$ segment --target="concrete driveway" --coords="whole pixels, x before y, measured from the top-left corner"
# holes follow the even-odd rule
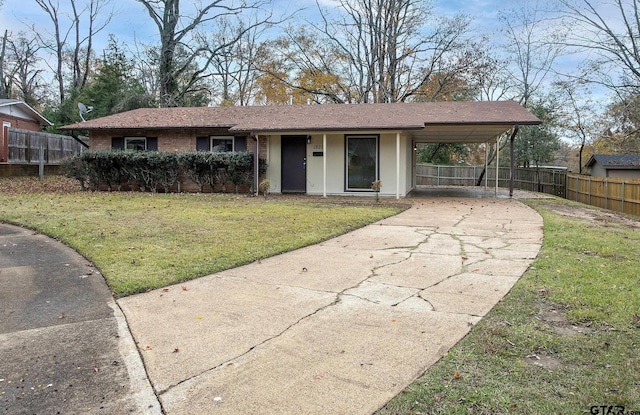
[[[538,254],[542,240],[542,217],[515,199],[460,199],[440,198],[417,200],[412,208],[401,214],[324,243],[167,288],[118,300],[164,410],[169,414],[213,413],[218,414],[370,414],[406,387],[457,343],[510,289]]]

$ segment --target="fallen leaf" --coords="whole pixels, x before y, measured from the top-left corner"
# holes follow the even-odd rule
[[[170,290],[168,288],[164,288],[163,290],[162,288],[162,292],[167,292]]]
[[[64,312],[60,314],[58,318],[59,319],[63,319],[65,318],[65,314]]]
[[[179,348],[175,348],[172,353],[178,353],[179,352]]]
[[[456,372],[454,372],[453,377],[453,379],[457,380],[461,378],[461,377],[460,373]]]
[[[187,291],[189,289],[185,286],[181,286],[181,287],[183,291]]]

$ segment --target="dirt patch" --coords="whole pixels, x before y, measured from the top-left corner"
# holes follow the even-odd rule
[[[565,312],[557,308],[550,304],[543,302],[539,303],[540,311],[537,317],[540,320],[549,324],[556,335],[561,336],[575,337],[581,335],[587,335],[595,331],[591,328],[586,326],[571,323],[566,316]]]
[[[563,216],[572,217],[583,219],[593,223],[606,226],[613,225],[621,225],[627,227],[640,229],[640,220],[635,220],[626,216],[612,212],[608,212],[590,208],[573,206],[562,204],[545,204],[541,206]]]
[[[536,354],[525,357],[524,361],[529,364],[549,369],[556,369],[564,367],[564,364],[559,360],[553,357],[545,355],[539,355]]]

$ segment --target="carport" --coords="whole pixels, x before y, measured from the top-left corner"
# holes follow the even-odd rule
[[[495,184],[495,193],[497,196],[498,182],[498,175],[497,171],[499,167],[500,154],[499,147],[499,140],[504,137],[508,137],[510,148],[510,173],[509,196],[512,197],[514,188],[514,142],[521,124],[491,124],[489,125],[480,123],[474,124],[468,124],[450,125],[442,124],[434,125],[426,123],[424,130],[411,130],[411,136],[413,141],[414,151],[419,144],[485,144],[485,173],[489,166],[488,153],[487,151],[490,144],[496,144],[496,158],[495,167],[496,171]],[[416,180],[415,175],[415,159],[414,157],[413,166],[414,184]]]

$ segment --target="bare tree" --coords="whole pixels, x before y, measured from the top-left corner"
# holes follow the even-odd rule
[[[565,12],[566,25],[573,28],[565,41],[568,46],[581,52],[586,52],[595,57],[588,60],[588,64],[584,69],[582,76],[586,80],[600,84],[617,91],[623,95],[630,90],[637,92],[640,88],[640,2],[636,0],[613,0],[605,2],[588,0],[560,0]]]
[[[317,103],[333,103],[360,102],[360,96],[351,81],[353,78],[347,58],[336,45],[326,41],[318,32],[312,32],[304,27],[296,27],[292,25],[285,28],[286,34],[263,45],[261,55],[265,58],[260,60],[260,70],[262,74],[258,79],[258,98],[267,103],[284,104],[290,101],[300,104],[310,101]]]
[[[42,74],[44,70],[40,64],[41,60],[38,53],[41,48],[38,44],[37,39],[32,38],[21,32],[14,38],[9,39],[7,47],[8,49],[6,58],[7,62],[7,94],[14,98],[18,98],[23,100],[31,106],[37,106],[43,97],[43,88],[44,82],[42,78]]]
[[[204,26],[211,25],[227,16],[236,16],[248,10],[257,10],[266,4],[260,0],[250,3],[243,2],[237,5],[229,1],[223,0],[214,0],[202,5],[189,4],[193,12],[182,14],[180,0],[136,0],[145,6],[149,15],[157,27],[160,37],[160,51],[158,67],[160,103],[162,107],[181,105],[181,98],[188,89],[203,79],[211,76],[209,69],[215,57],[224,52],[231,46],[240,40],[241,34],[222,43],[213,45],[206,43],[206,36],[200,31]],[[246,31],[253,27],[268,23],[269,15],[265,18],[255,22],[244,29]],[[180,47],[184,49],[185,55],[180,63],[176,58],[176,52]],[[182,77],[182,85],[177,81]],[[196,65],[197,69],[193,70]]]
[[[580,91],[585,88],[583,82],[560,81],[555,85],[558,91],[558,95],[563,103],[559,122],[568,137],[576,141],[578,146],[578,155],[579,173],[582,174],[583,162],[583,153],[587,142],[594,138],[595,133],[596,117],[594,110],[595,104],[585,97],[587,91]]]
[[[212,73],[219,97],[219,105],[248,105],[254,102],[257,80],[260,76],[259,63],[264,59],[265,51],[260,39],[269,26],[265,25],[251,25],[242,20],[234,22],[229,19],[221,19],[218,30],[209,40],[210,45],[222,45],[229,44],[229,39],[233,42],[226,49],[213,47]],[[248,21],[258,21],[257,18]]]
[[[468,72],[467,77],[468,81],[475,93],[475,100],[486,101],[511,100],[517,98],[516,86],[509,70],[509,63],[508,59],[500,57],[492,53],[492,49],[481,48],[478,52],[475,63]]]
[[[43,47],[50,50],[55,57],[55,67],[52,68],[58,85],[58,94],[60,102],[64,101],[66,92],[65,77],[65,55],[70,52],[72,56],[71,69],[72,74],[71,87],[81,89],[85,86],[90,67],[90,60],[93,53],[93,40],[96,34],[105,29],[113,16],[113,12],[105,10],[111,0],[88,0],[83,4],[79,3],[80,0],[68,0],[72,13],[68,13],[62,9],[59,2],[51,0],[35,0],[36,4],[46,13],[52,23],[52,30],[43,31],[40,27],[32,26],[32,31],[40,41]],[[82,30],[83,23],[87,23],[88,29]]]
[[[274,69],[272,75],[295,90],[301,90],[315,97],[325,97],[334,102],[395,102],[412,100],[436,73],[444,80],[449,76],[455,79],[460,70],[457,66],[461,61],[454,54],[463,47],[469,19],[461,16],[448,19],[434,17],[427,0],[338,0],[332,12],[317,5],[320,12],[320,23],[309,23],[316,33],[301,30],[289,31],[279,40],[284,49],[274,48],[276,60],[282,62],[295,61],[295,75],[285,71],[286,77],[280,77]]]
[[[5,30],[4,34],[2,38],[2,43],[0,46],[0,99],[5,99],[8,97],[7,90],[7,80],[5,74],[5,61],[6,47],[8,39],[8,30]]]
[[[565,35],[560,26],[548,18],[548,13],[544,11],[538,1],[533,4],[525,4],[522,8],[508,11],[501,13],[500,20],[503,26],[507,50],[511,59],[510,71],[518,92],[519,102],[526,107],[530,99],[544,87],[552,81],[548,78],[553,72],[554,66],[558,58],[564,52],[564,46],[559,42]]]

